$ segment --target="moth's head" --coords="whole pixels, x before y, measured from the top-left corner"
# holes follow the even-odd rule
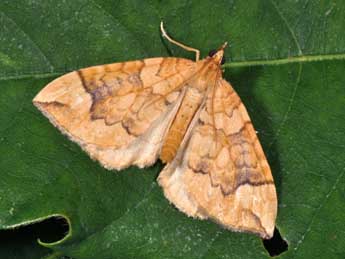
[[[225,62],[224,50],[227,45],[227,42],[225,42],[221,47],[216,50],[211,50],[208,55],[214,62],[220,65],[223,65]]]

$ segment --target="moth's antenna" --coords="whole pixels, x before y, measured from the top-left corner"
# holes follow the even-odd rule
[[[160,25],[161,33],[162,31],[162,36],[164,37],[172,43],[188,51],[191,51],[196,53],[196,61],[199,61],[200,56],[200,52],[199,50],[185,45],[172,39],[166,32],[163,26],[163,21],[161,21]]]

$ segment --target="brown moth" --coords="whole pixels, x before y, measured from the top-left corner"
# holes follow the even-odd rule
[[[228,229],[255,233],[264,238],[272,238],[277,210],[277,200],[275,187],[269,166],[245,107],[231,85],[222,78],[221,64],[226,43],[205,59],[199,60],[199,50],[193,49],[175,41],[168,36],[161,25],[163,36],[173,43],[185,49],[196,53],[196,61],[172,57],[162,57],[96,66],[78,70],[62,76],[47,85],[33,100],[34,105],[58,128],[72,140],[78,143],[93,159],[97,160],[106,168],[119,170],[135,164],[139,168],[151,166],[159,157],[166,165],[157,179],[166,197],[181,211],[190,216],[202,219],[211,219]]]

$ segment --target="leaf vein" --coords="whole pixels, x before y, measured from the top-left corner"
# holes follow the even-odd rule
[[[316,211],[310,221],[305,231],[297,242],[297,244],[294,250],[293,258],[295,258],[298,250],[305,239],[305,238],[312,228],[312,224],[313,224],[318,213],[323,207],[327,202],[327,201],[333,192],[336,188],[341,179],[345,174],[345,166],[342,171],[337,178],[334,183],[331,187],[327,194],[325,195],[325,199],[321,202],[319,207],[316,210]]]
[[[27,39],[32,45],[34,48],[38,50],[45,62],[46,62],[47,66],[49,66],[51,72],[52,71],[54,70],[54,67],[50,61],[39,46],[38,45],[31,37],[28,33],[27,33],[11,18],[3,12],[0,9],[0,14],[4,17],[16,27]]]
[[[280,124],[274,136],[268,146],[268,150],[269,150],[278,138],[280,134],[282,129],[285,124],[292,109],[296,95],[298,87],[300,82],[302,71],[302,64],[300,64],[300,65],[296,82],[294,88],[290,97],[288,107]]]
[[[242,61],[236,61],[227,63],[222,66],[223,68],[242,67],[256,66],[271,65],[281,65],[293,63],[318,62],[317,61],[339,60],[345,60],[345,53],[336,53],[335,54],[331,54],[309,55],[302,55],[283,58],[273,59],[269,60],[269,59]]]
[[[274,8],[279,16],[282,20],[286,26],[292,37],[295,43],[298,50],[298,54],[301,55],[303,55],[303,53],[301,49],[300,45],[298,41],[295,33],[292,29],[292,28],[287,20],[283,14],[282,14],[277,5],[274,1],[275,0],[270,0],[271,4],[275,7]]]
[[[124,28],[127,33],[131,35],[131,37],[142,47],[139,49],[143,50],[145,55],[149,55],[148,54],[147,50],[143,49],[143,45],[141,44],[141,40],[137,38],[136,34],[131,30],[125,26],[125,24],[117,18],[111,13],[106,10],[103,6],[97,3],[93,0],[90,0],[93,4],[101,10],[102,10],[104,14],[108,15],[113,21],[119,24]]]

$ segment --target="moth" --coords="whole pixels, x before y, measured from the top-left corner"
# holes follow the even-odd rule
[[[161,57],[89,67],[66,74],[56,79],[43,88],[33,100],[34,105],[62,132],[89,154],[92,159],[97,160],[106,168],[120,170],[133,165],[143,168],[152,165],[160,158],[166,165],[157,178],[159,185],[163,188],[166,198],[180,210],[189,216],[202,219],[211,219],[227,229],[254,233],[266,239],[272,237],[277,213],[277,200],[275,187],[270,168],[244,105],[230,84],[222,78],[222,62],[226,43],[203,59],[199,61],[200,51],[173,40],[160,24],[163,37],[186,50],[196,52],[196,61],[173,57]]]

